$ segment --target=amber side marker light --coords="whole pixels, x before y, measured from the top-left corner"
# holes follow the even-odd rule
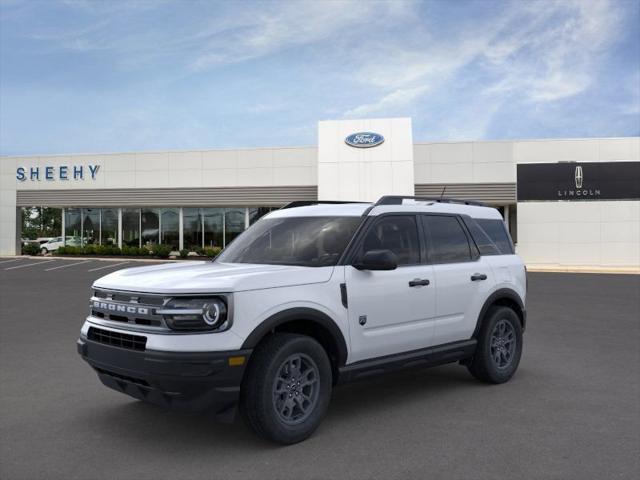
[[[243,356],[237,356],[233,357],[229,357],[228,360],[228,365],[231,366],[240,366],[244,365],[245,361],[245,357]]]

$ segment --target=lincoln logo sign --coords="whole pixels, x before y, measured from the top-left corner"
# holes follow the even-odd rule
[[[577,189],[578,189],[582,188],[583,176],[582,166],[577,166],[575,172],[575,184]]]
[[[37,167],[23,167],[21,166],[16,169],[16,179],[23,182],[27,180],[35,181],[44,180],[50,181],[59,180],[83,180],[87,178],[95,179],[101,165],[90,165],[74,165],[70,166],[66,165]]]
[[[581,197],[579,196],[588,197],[596,197],[601,195],[600,189],[583,189],[583,179],[584,179],[582,166],[576,166],[574,174],[575,184],[575,189],[565,190],[558,190],[558,199],[567,199],[564,197]]]
[[[384,137],[379,134],[371,132],[360,132],[349,135],[345,140],[345,143],[353,147],[360,148],[369,148],[377,146],[384,142]]]
[[[529,164],[521,164],[517,166],[517,193],[518,201],[539,201],[552,200],[573,201],[596,200],[632,200],[640,198],[640,162],[634,161],[623,161],[621,162],[581,162],[577,164],[573,162]]]

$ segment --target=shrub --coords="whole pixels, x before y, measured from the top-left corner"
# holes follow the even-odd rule
[[[189,253],[189,250],[187,249],[183,249],[179,251],[180,257],[184,259],[185,257],[186,259]]]
[[[160,244],[155,246],[153,250],[153,254],[159,258],[168,258],[170,254],[172,249],[170,246]]]
[[[63,254],[66,255],[77,255],[82,252],[80,252],[80,247],[68,246],[64,246],[66,247],[62,247],[58,248],[57,253],[61,255]]]
[[[219,247],[213,247],[209,248],[205,248],[204,251],[204,255],[210,258],[214,258],[215,257],[221,252],[221,248]]]
[[[118,246],[114,245],[108,245],[110,246],[105,246],[105,254],[108,255],[122,255],[122,251],[121,250]]]
[[[83,249],[82,253],[85,255],[92,255],[96,254],[96,248],[94,245],[90,244],[91,245],[86,245]]]
[[[34,256],[39,254],[40,252],[40,245],[32,243],[28,243],[28,244],[22,246],[22,254]]]

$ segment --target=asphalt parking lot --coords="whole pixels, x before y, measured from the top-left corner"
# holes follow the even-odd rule
[[[336,388],[327,418],[311,440],[289,447],[277,447],[254,437],[239,420],[231,425],[217,424],[205,416],[179,414],[150,406],[103,387],[89,367],[77,356],[75,342],[87,308],[91,282],[106,273],[133,265],[121,261],[26,259],[0,259],[0,479],[220,479],[235,478],[284,479],[415,479],[435,478],[458,479],[546,478],[569,479],[640,478],[640,275],[617,275],[532,273],[529,277],[529,318],[521,367],[512,381],[499,387],[480,384],[458,365],[398,373]]]

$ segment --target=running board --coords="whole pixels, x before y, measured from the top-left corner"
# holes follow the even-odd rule
[[[475,351],[477,343],[476,338],[407,352],[364,360],[341,367],[339,371],[338,384],[345,383],[400,369],[412,367],[430,367],[458,361],[471,357]]]

